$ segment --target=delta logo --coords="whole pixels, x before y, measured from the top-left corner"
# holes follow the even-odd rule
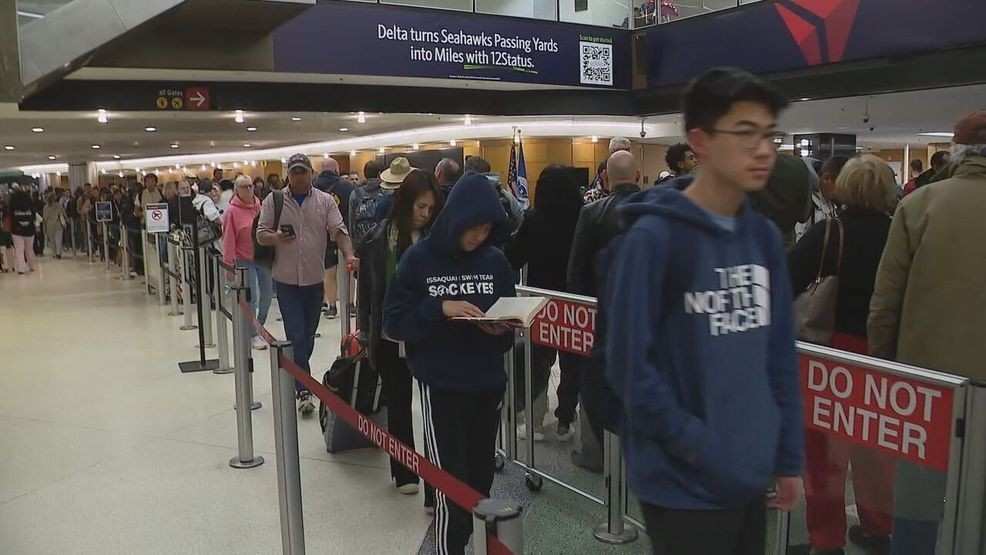
[[[778,0],[774,6],[801,52],[809,65],[840,62],[844,57],[846,48],[858,11],[860,0]]]

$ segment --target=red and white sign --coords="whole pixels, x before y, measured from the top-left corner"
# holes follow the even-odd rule
[[[812,355],[801,354],[799,358],[806,427],[832,434],[854,443],[881,450],[894,456],[941,471],[947,471],[953,419],[953,391],[949,388],[930,384],[863,367],[833,361]]]
[[[209,87],[204,86],[194,86],[184,88],[184,109],[193,111],[200,110],[211,110],[210,93]]]
[[[570,353],[587,356],[591,354],[595,340],[596,316],[597,312],[596,308],[590,305],[555,299],[550,299],[534,319],[531,328],[531,339],[534,344],[553,348]]]

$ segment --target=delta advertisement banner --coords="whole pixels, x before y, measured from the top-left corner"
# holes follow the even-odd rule
[[[756,73],[771,73],[796,70],[826,64],[931,52],[939,50],[986,43],[982,22],[986,20],[986,0],[766,0],[738,8],[658,26],[646,31],[646,48],[649,86],[656,87],[685,83],[709,67],[722,66],[739,66]]]
[[[627,31],[497,16],[347,2],[332,2],[314,6],[274,32],[274,69],[278,72],[414,77],[492,81],[614,89],[630,89],[630,36]]]
[[[855,365],[834,362],[823,358],[802,354],[800,358],[801,381],[806,428],[827,433],[850,442],[887,453],[894,457],[943,472],[947,472],[953,419],[953,392],[950,388],[938,386]]]

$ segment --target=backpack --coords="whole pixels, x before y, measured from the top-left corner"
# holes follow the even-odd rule
[[[257,240],[257,231],[260,213],[258,212],[253,221],[251,229],[251,234],[254,250],[254,262],[268,269],[273,267],[275,256],[275,249],[273,246],[261,245]],[[284,201],[283,195],[282,191],[274,190],[269,193],[273,196],[274,208],[274,215],[273,230],[279,229],[279,223]]]
[[[379,410],[381,390],[379,376],[372,369],[368,363],[365,349],[358,339],[358,331],[344,338],[342,342],[341,353],[323,377],[323,385],[361,413],[366,414],[374,414]],[[320,422],[326,409],[320,405]]]
[[[378,222],[377,215],[377,208],[380,202],[384,197],[384,190],[379,188],[371,193],[360,194],[355,205],[352,209],[351,233],[354,244],[359,244],[370,232]]]

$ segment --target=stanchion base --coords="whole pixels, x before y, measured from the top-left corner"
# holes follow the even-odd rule
[[[264,460],[262,456],[257,456],[253,459],[245,462],[241,461],[238,457],[233,457],[229,462],[229,466],[233,468],[242,469],[246,469],[258,467],[264,463]]]
[[[219,368],[219,359],[212,359],[204,361],[204,364],[199,360],[188,361],[179,363],[179,368],[182,373],[189,373],[209,371],[213,371]]]
[[[188,331],[197,329],[197,325],[193,325],[185,326],[184,325],[179,328],[182,331]]]
[[[214,348],[217,346],[213,343],[207,343],[205,346],[205,348]],[[197,344],[196,343],[195,348],[199,348],[199,344]]]
[[[599,541],[604,543],[617,545],[630,543],[638,539],[638,532],[635,527],[629,524],[625,524],[624,529],[622,534],[615,534],[608,531],[608,523],[603,523],[594,529],[593,536]]]
[[[219,368],[213,371],[214,374],[221,375],[230,374],[234,372],[234,368],[230,367],[231,368]]]
[[[169,316],[179,316],[183,315],[183,312],[179,311],[178,312],[170,311],[166,314]]]
[[[253,401],[251,404],[250,408],[253,412],[253,410],[258,410],[262,408],[262,403],[258,401]]]

